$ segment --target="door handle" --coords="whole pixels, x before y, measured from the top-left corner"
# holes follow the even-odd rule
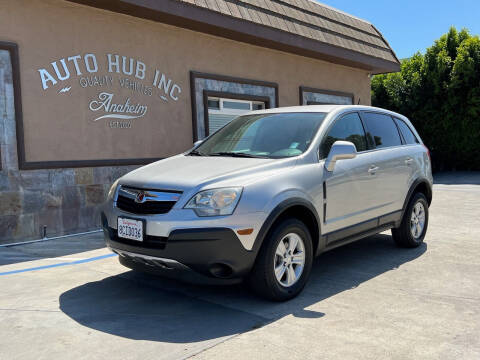
[[[406,164],[409,165],[413,162],[413,158],[407,158],[405,161]]]
[[[377,166],[373,165],[368,169],[368,173],[372,174],[372,175],[376,173],[376,171],[380,168]]]

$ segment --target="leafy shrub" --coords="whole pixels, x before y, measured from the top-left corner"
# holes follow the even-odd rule
[[[424,54],[418,53],[411,58],[402,61],[401,72],[374,76],[372,80],[372,105],[396,111],[408,117],[412,122],[432,154],[434,170],[480,170],[480,37],[471,36],[467,30],[458,31],[452,27],[447,34],[440,37]]]

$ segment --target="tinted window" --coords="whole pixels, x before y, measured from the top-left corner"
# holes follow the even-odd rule
[[[373,113],[364,113],[363,116],[366,125],[367,135],[373,144],[375,144],[376,148],[383,148],[393,146],[401,145],[401,141],[400,136],[398,130],[390,116],[381,114]]]
[[[333,143],[338,140],[349,141],[355,144],[357,151],[364,151],[367,149],[365,133],[359,116],[357,113],[351,113],[344,116],[335,122],[332,128],[329,130],[327,135],[324,139],[321,146],[322,154],[322,158],[327,157]]]
[[[397,124],[406,143],[407,144],[415,144],[420,142],[418,140],[409,127],[405,122],[399,119],[395,119],[395,120]]]

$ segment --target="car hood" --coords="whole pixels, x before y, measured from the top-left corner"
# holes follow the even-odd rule
[[[120,183],[122,184],[144,188],[149,188],[165,190],[175,190],[186,191],[191,189],[204,187],[208,185],[220,183],[224,186],[243,185],[244,177],[261,176],[265,172],[269,172],[291,166],[295,164],[295,159],[273,159],[243,158],[216,156],[212,157],[204,156],[190,156],[182,154],[162,160],[153,163],[135,170],[127,174],[120,179]],[[242,177],[242,184],[235,183],[235,180],[231,185],[229,180],[233,180]]]

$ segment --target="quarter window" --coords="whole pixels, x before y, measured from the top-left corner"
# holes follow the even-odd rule
[[[345,141],[349,141],[355,144],[357,151],[363,151],[367,150],[367,144],[365,134],[360,117],[357,113],[352,113],[345,115],[336,121],[322,142],[321,148],[322,158],[327,157],[331,147],[335,141],[341,140]]]
[[[365,122],[367,132],[367,136],[370,140],[372,144],[374,144],[376,148],[382,148],[401,145],[401,139],[398,130],[391,117],[387,115],[375,113],[363,113],[362,117]]]
[[[406,143],[407,144],[418,144],[419,142],[417,138],[413,133],[408,125],[402,120],[395,118],[395,120]]]

